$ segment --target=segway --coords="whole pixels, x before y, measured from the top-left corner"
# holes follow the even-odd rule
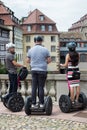
[[[68,96],[66,95],[61,95],[59,99],[59,106],[62,112],[67,113],[71,112],[72,111],[80,110],[85,109],[87,105],[86,101],[87,101],[86,95],[82,92],[81,92],[79,96],[79,100],[78,98],[79,103],[77,104],[74,103],[73,105],[71,101],[69,94]]]
[[[6,94],[6,95],[1,97],[1,99],[3,103],[4,106],[13,112],[18,112],[22,110],[24,106],[24,100],[21,94],[22,93],[15,92],[13,93]],[[18,77],[18,82],[21,80],[23,80],[27,77],[28,73],[28,72],[27,68],[23,67],[22,67],[19,72]]]
[[[22,93],[11,93],[9,94],[8,94],[3,97],[2,98],[3,105],[7,108],[13,112],[17,112],[21,111],[24,105],[24,100],[21,94]]]
[[[32,103],[32,98],[28,96],[25,103],[25,113],[28,115],[35,113],[43,113],[47,115],[51,115],[52,114],[52,110],[53,106],[51,97],[49,96],[47,96],[44,100],[44,107],[42,108],[40,108],[40,105],[38,101],[37,106],[38,107],[33,108],[31,107]]]

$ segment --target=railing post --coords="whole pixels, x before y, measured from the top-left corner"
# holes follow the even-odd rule
[[[7,89],[6,91],[8,94],[10,86],[10,82],[11,81],[7,80]]]
[[[26,93],[28,96],[31,95],[32,91],[31,86],[32,88],[31,83],[31,81],[30,80],[26,81],[28,82],[28,87],[27,85],[28,88]]]
[[[25,100],[25,86],[24,81],[20,81],[21,83],[21,87],[20,92]]]
[[[1,80],[1,86],[2,84],[1,91],[1,95],[6,93],[6,87],[5,80]]]
[[[59,87],[59,81],[57,79],[56,84],[56,96],[57,102],[59,102],[60,92],[58,85]]]
[[[50,95],[55,98],[56,101],[56,91],[55,87],[56,89],[55,85],[55,81],[51,81],[53,82],[53,86],[52,84],[49,91],[49,95]]]
[[[47,83],[46,81],[44,88],[44,94],[46,97],[48,93],[47,90]]]

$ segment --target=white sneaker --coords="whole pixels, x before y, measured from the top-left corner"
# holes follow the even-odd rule
[[[31,107],[34,108],[35,106],[33,103]]]
[[[42,104],[40,104],[40,108],[43,108],[45,106]]]
[[[32,108],[37,108],[38,106],[36,104],[32,104],[31,107]]]

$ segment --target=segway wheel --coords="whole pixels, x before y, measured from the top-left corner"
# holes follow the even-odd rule
[[[4,99],[3,104],[6,108],[8,108],[7,104],[7,100],[5,100]]]
[[[86,96],[82,91],[79,96],[79,99],[78,99],[81,104],[82,102],[82,106],[81,109],[85,109],[87,105],[86,101],[87,103],[87,99]]]
[[[71,101],[69,97],[70,96],[65,95],[61,95],[60,99],[59,100],[59,106],[62,112],[67,113],[69,113],[71,108]]]
[[[52,103],[52,99],[49,95],[45,100],[45,109],[46,115],[51,115],[52,113],[53,104]]]
[[[3,104],[7,109],[8,107],[8,105],[7,105],[9,97],[9,94],[7,94],[3,97],[1,97],[1,99],[3,103]]]
[[[20,95],[14,94],[16,95],[11,96],[8,101],[8,108],[13,112],[19,112],[23,109],[24,105],[24,100],[22,96]]]
[[[32,102],[32,98],[31,97],[27,97],[26,101],[25,102],[25,113],[28,115],[32,114],[31,113],[31,108],[30,110]]]

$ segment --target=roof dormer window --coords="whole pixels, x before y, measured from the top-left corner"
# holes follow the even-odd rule
[[[28,25],[28,32],[32,31],[31,30],[31,25]]]
[[[4,20],[2,19],[0,19],[0,24],[3,25],[4,25]]]
[[[48,27],[48,31],[52,31],[52,25],[49,25]]]
[[[41,31],[45,31],[45,25],[41,25]]]
[[[39,15],[40,21],[44,21],[44,15],[40,15],[40,17]]]

